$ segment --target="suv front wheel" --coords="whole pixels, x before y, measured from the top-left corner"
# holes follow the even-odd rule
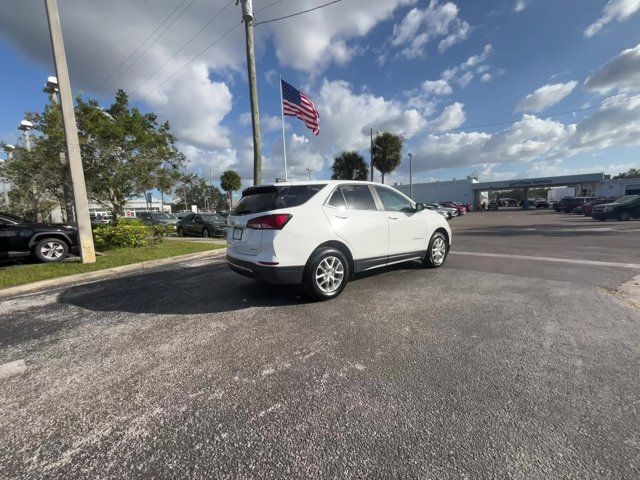
[[[319,249],[314,252],[309,260],[305,269],[303,280],[303,289],[308,296],[316,300],[327,300],[338,296],[344,289],[346,285],[350,274],[348,261],[344,254],[339,250],[327,247]]]
[[[430,268],[440,268],[445,262],[449,250],[447,238],[444,233],[438,231],[434,233],[430,240],[427,251],[423,260],[423,266]]]
[[[39,241],[34,247],[33,252],[36,258],[41,262],[49,263],[62,261],[68,255],[69,247],[65,241],[55,238],[46,238]]]

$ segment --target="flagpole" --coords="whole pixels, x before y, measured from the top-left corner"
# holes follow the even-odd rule
[[[287,169],[286,146],[285,121],[284,117],[283,98],[282,81],[282,77],[280,75],[280,91],[281,103],[280,101],[281,108],[282,130],[283,146],[283,150],[284,172],[284,178],[286,182],[288,180]]]

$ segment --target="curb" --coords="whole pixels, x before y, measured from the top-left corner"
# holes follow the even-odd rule
[[[71,284],[80,284],[111,277],[117,276],[124,273],[144,271],[163,266],[179,263],[186,261],[223,256],[226,252],[226,248],[216,249],[216,250],[187,254],[156,260],[152,260],[141,262],[90,272],[60,277],[53,279],[34,282],[14,287],[5,288],[0,290],[0,299],[23,293],[30,293],[49,288],[63,286]]]

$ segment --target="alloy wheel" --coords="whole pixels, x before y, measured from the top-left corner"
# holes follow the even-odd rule
[[[40,251],[42,256],[50,260],[56,260],[60,258],[64,255],[64,246],[58,242],[50,241],[41,246]]]
[[[446,244],[445,239],[439,236],[434,239],[431,250],[431,259],[435,265],[440,265],[443,263],[446,256]]]
[[[339,289],[344,279],[344,266],[341,260],[334,256],[327,256],[319,263],[315,273],[315,280],[318,287],[323,293],[331,294]]]

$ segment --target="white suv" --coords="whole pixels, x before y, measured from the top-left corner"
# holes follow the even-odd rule
[[[261,185],[248,188],[234,211],[228,218],[227,244],[227,260],[231,268],[238,273],[267,283],[302,284],[307,295],[320,300],[332,298],[340,294],[353,274],[396,263],[417,260],[427,267],[437,268],[444,264],[451,244],[451,231],[445,219],[434,211],[428,210],[394,189],[380,184],[356,181],[318,181]]]

